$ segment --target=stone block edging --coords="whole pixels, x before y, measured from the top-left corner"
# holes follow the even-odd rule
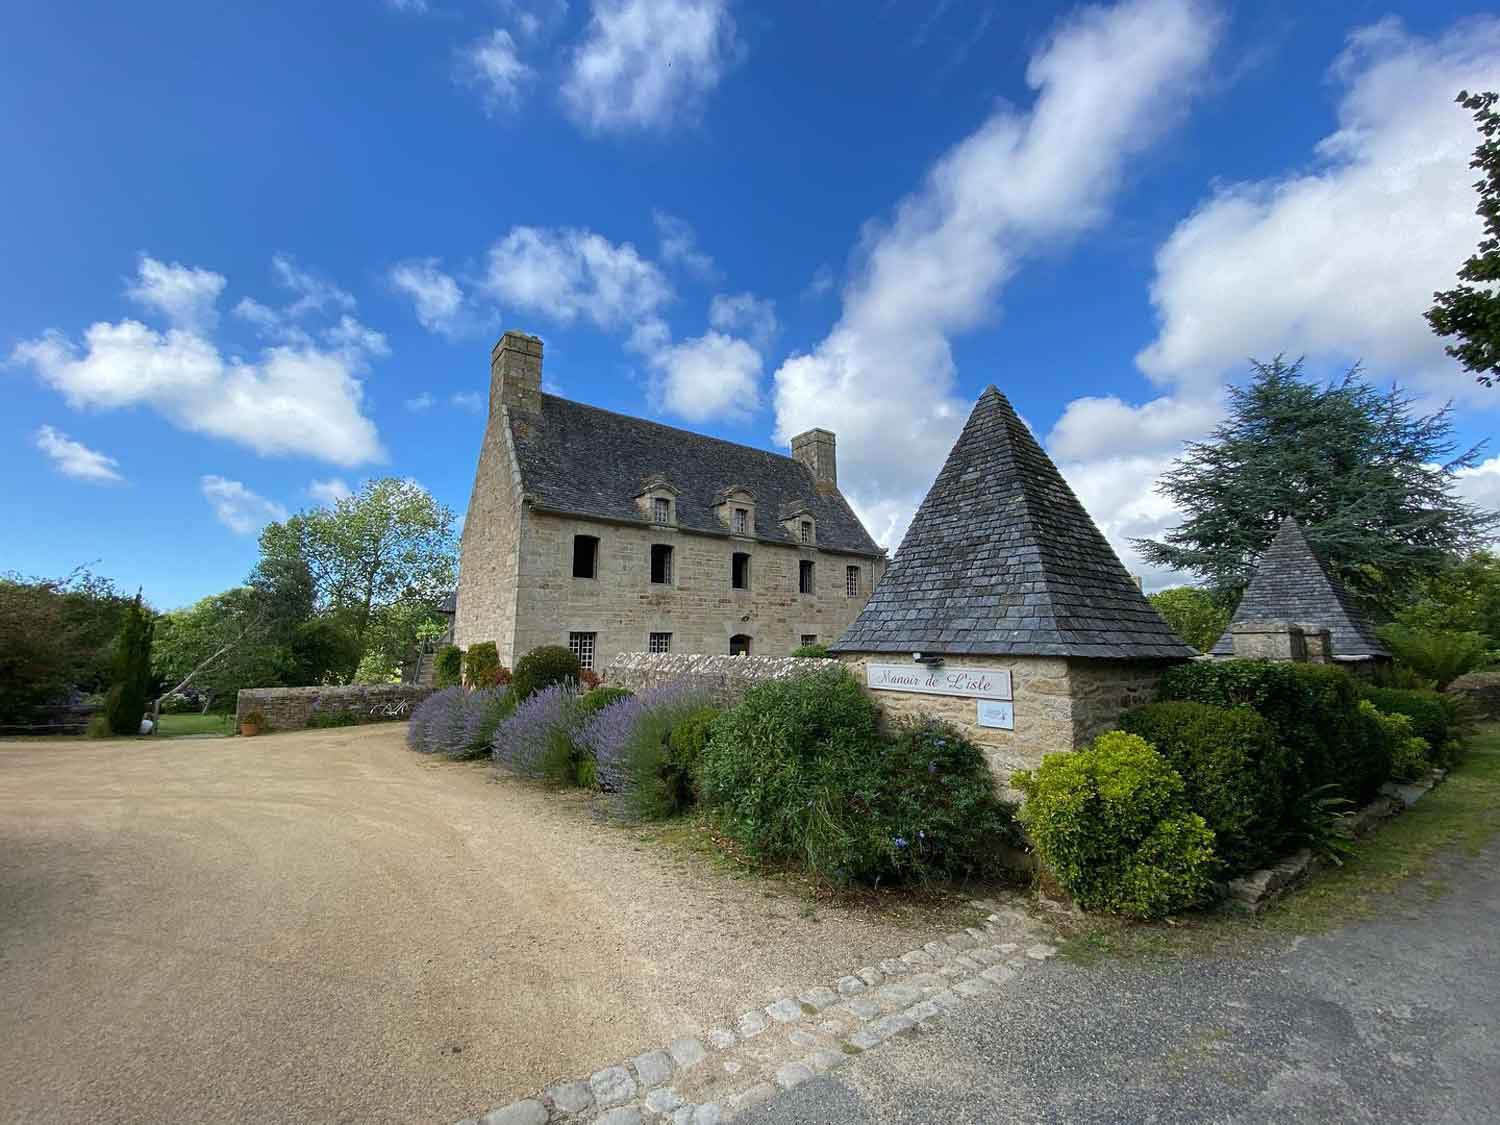
[[[1223,891],[1222,910],[1235,913],[1260,914],[1287,892],[1327,865],[1328,861],[1313,855],[1308,849],[1301,849],[1273,865],[1246,874],[1221,885]],[[1388,782],[1382,786],[1379,796],[1350,817],[1350,833],[1356,838],[1364,836],[1386,821],[1414,805],[1446,777],[1446,770],[1434,769],[1423,781],[1407,784]]]

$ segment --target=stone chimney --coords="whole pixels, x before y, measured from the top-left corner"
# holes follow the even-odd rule
[[[514,331],[507,331],[492,350],[491,364],[490,415],[497,418],[502,406],[508,407],[512,413],[537,414],[540,410],[541,379],[543,356],[543,342],[537,337]]]
[[[822,429],[813,429],[793,437],[790,442],[792,457],[807,467],[811,472],[819,490],[837,489],[837,475],[835,445],[836,439],[832,432]]]

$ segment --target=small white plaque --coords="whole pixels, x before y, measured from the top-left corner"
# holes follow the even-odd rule
[[[989,669],[950,667],[942,665],[898,664],[866,664],[867,684],[870,689],[986,699],[1008,700],[1013,697],[1010,669]]]
[[[977,723],[980,727],[1014,730],[1013,703],[1008,701],[980,700],[977,703]]]

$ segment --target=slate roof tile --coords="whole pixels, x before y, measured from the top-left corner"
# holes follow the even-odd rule
[[[831,648],[835,651],[951,651],[951,629],[969,628],[964,652],[998,654],[1184,659],[1194,655],[1147,602],[1085,510],[1003,395],[993,385],[982,394],[940,473],[913,520],[901,548],[855,623]]]
[[[511,414],[511,430],[525,493],[544,509],[614,520],[646,522],[635,502],[644,481],[663,478],[677,490],[677,526],[697,531],[729,534],[714,508],[728,488],[741,487],[754,496],[754,532],[758,539],[787,543],[798,542],[779,522],[782,511],[804,510],[813,517],[818,548],[874,557],[882,553],[839,491],[819,491],[808,467],[789,457],[543,394],[539,419]]]

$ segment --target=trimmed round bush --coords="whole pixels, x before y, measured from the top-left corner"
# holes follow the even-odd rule
[[[569,683],[579,684],[581,670],[577,658],[565,646],[540,646],[525,655],[517,662],[512,675],[511,687],[520,701],[525,701],[535,694],[554,685]]]
[[[1012,783],[1026,795],[1020,818],[1049,868],[1081,908],[1144,918],[1160,917],[1196,904],[1208,892],[1217,863],[1213,834],[1202,817],[1189,810],[1184,779],[1139,736],[1113,730],[1099,736],[1087,750],[1049,754],[1035,773],[1026,770],[1013,775]]]
[[[502,667],[495,643],[487,641],[473,644],[463,656],[464,678],[470,688],[487,688],[497,686],[500,682],[499,674]]]
[[[1296,784],[1295,758],[1282,747],[1269,723],[1247,707],[1229,708],[1190,702],[1171,702],[1146,705],[1123,714],[1121,728],[1144,739],[1182,776],[1190,809],[1202,816],[1215,837],[1215,849],[1226,869],[1234,874],[1253,869],[1277,854],[1290,796],[1287,786]]]
[[[795,658],[824,659],[829,658],[829,651],[826,645],[819,643],[813,643],[795,648],[790,655]]]

